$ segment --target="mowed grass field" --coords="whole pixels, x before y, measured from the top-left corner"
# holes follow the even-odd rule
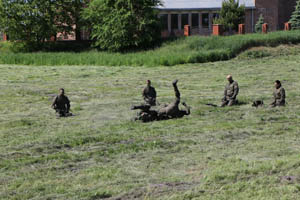
[[[288,47],[280,46],[275,49],[261,48],[252,50],[231,61],[200,64],[180,65],[172,67],[118,67],[84,66],[22,66],[0,65],[0,199],[61,199],[85,199],[89,200],[100,199],[145,199],[149,200],[160,199],[178,200],[185,199],[300,199],[300,59],[299,46]],[[192,107],[191,115],[181,119],[148,123],[131,122],[137,111],[130,111],[130,105],[142,103],[141,91],[147,79],[151,79],[157,91],[160,105],[173,101],[174,95],[171,83],[174,79],[179,79],[178,86],[181,92],[182,100]],[[206,103],[220,104],[227,75],[231,73],[240,86],[239,106],[228,108],[217,108],[206,106]],[[60,87],[64,87],[71,102],[73,117],[57,119],[50,106],[53,98]],[[288,103],[286,107],[272,109],[267,106],[272,100],[273,83],[277,79],[281,80],[286,91]],[[252,100],[263,99],[265,103],[264,107],[256,109],[251,106]],[[254,55],[263,55],[261,59],[249,59]]]

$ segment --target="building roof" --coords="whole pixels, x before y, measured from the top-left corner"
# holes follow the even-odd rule
[[[195,10],[214,9],[219,9],[223,6],[222,5],[223,0],[161,0],[163,6],[159,6],[158,9],[163,10]],[[246,8],[255,8],[255,0],[239,0],[240,4],[244,4]]]

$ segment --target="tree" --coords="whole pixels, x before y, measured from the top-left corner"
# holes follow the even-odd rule
[[[264,18],[262,14],[260,14],[260,16],[256,24],[255,25],[255,32],[257,33],[261,33],[262,31],[262,26],[264,23]]]
[[[7,0],[0,0],[0,27],[10,36],[10,40],[16,41],[17,40],[23,41],[29,44],[34,44],[39,46],[46,41],[52,36],[56,36],[57,32],[64,32],[68,33],[74,30],[72,26],[78,22],[78,16],[81,11],[77,12],[80,5],[82,10],[83,1],[79,0]]]
[[[134,48],[144,48],[153,46],[160,38],[160,22],[155,7],[160,4],[160,0],[138,0],[140,1],[132,0],[93,0],[85,10],[83,16],[91,25],[92,31],[91,35],[95,42],[95,46],[110,51],[122,51]]]
[[[85,21],[82,19],[81,14],[84,9],[88,4],[90,0],[66,0],[58,2],[60,3],[59,7],[60,15],[57,16],[58,21],[63,22],[63,24],[68,26],[65,27],[67,32],[74,31],[75,31],[76,38],[77,42],[81,40],[81,31],[85,24]],[[75,25],[75,30],[74,28]]]
[[[298,0],[296,6],[295,5],[295,10],[292,14],[290,21],[289,21],[291,24],[292,29],[300,29],[300,0]]]
[[[215,23],[219,23],[223,25],[225,29],[226,30],[230,30],[228,31],[234,30],[238,31],[238,25],[244,22],[245,16],[245,6],[243,5],[240,6],[239,4],[239,0],[224,0],[222,3],[222,7],[219,14],[220,16],[220,18],[216,20],[215,19]]]

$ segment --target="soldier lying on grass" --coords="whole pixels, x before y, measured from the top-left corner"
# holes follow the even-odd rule
[[[175,98],[174,102],[164,106],[165,107],[158,109],[160,110],[152,110],[150,105],[132,106],[132,110],[138,109],[142,110],[138,113],[138,116],[134,119],[136,120],[140,120],[144,122],[147,122],[157,120],[165,120],[175,118],[181,118],[185,115],[189,115],[190,113],[190,107],[186,105],[185,101],[181,104],[186,108],[182,110],[179,109],[180,99],[180,93],[178,89],[177,84],[178,80],[176,80],[172,82],[175,93]]]

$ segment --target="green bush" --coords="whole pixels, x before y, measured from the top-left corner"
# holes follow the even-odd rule
[[[40,65],[78,65],[121,66],[156,66],[160,65],[167,66],[171,66],[179,64],[211,62],[231,59],[235,57],[240,53],[252,47],[263,46],[276,46],[282,44],[295,44],[300,43],[300,30],[286,32],[286,31],[273,32],[266,34],[258,34],[236,35],[225,37],[209,37],[195,36],[186,38],[182,38],[172,41],[168,41],[158,48],[152,50],[126,53],[112,53],[100,51],[87,51],[79,53],[71,52],[51,53],[53,52],[23,53],[13,53],[3,51],[0,44],[0,64],[7,64]],[[264,57],[259,55],[255,55],[253,56]],[[7,42],[5,45],[10,46]],[[22,47],[21,43],[18,44]]]
[[[295,5],[295,10],[292,14],[290,21],[289,21],[291,24],[292,29],[297,30],[295,29],[300,29],[300,0],[298,0],[296,6]]]
[[[215,22],[220,24],[224,25],[225,30],[230,30],[228,31],[234,30],[238,31],[238,24],[240,24],[244,22],[245,16],[245,6],[243,5],[239,6],[239,1],[231,0],[224,0],[222,3],[222,7],[220,11],[220,19],[215,20]]]
[[[153,8],[160,4],[160,0],[144,0],[140,1],[128,0],[95,0],[90,2],[88,6],[83,13],[84,19],[91,23],[92,30],[91,34],[97,48],[104,50],[115,51],[122,51],[132,49],[143,49],[153,47],[159,41],[161,32],[160,29],[160,22],[157,17],[158,11]]]
[[[262,26],[264,23],[264,18],[262,14],[260,14],[260,16],[256,24],[255,25],[255,32],[257,33],[261,33],[262,31]]]

